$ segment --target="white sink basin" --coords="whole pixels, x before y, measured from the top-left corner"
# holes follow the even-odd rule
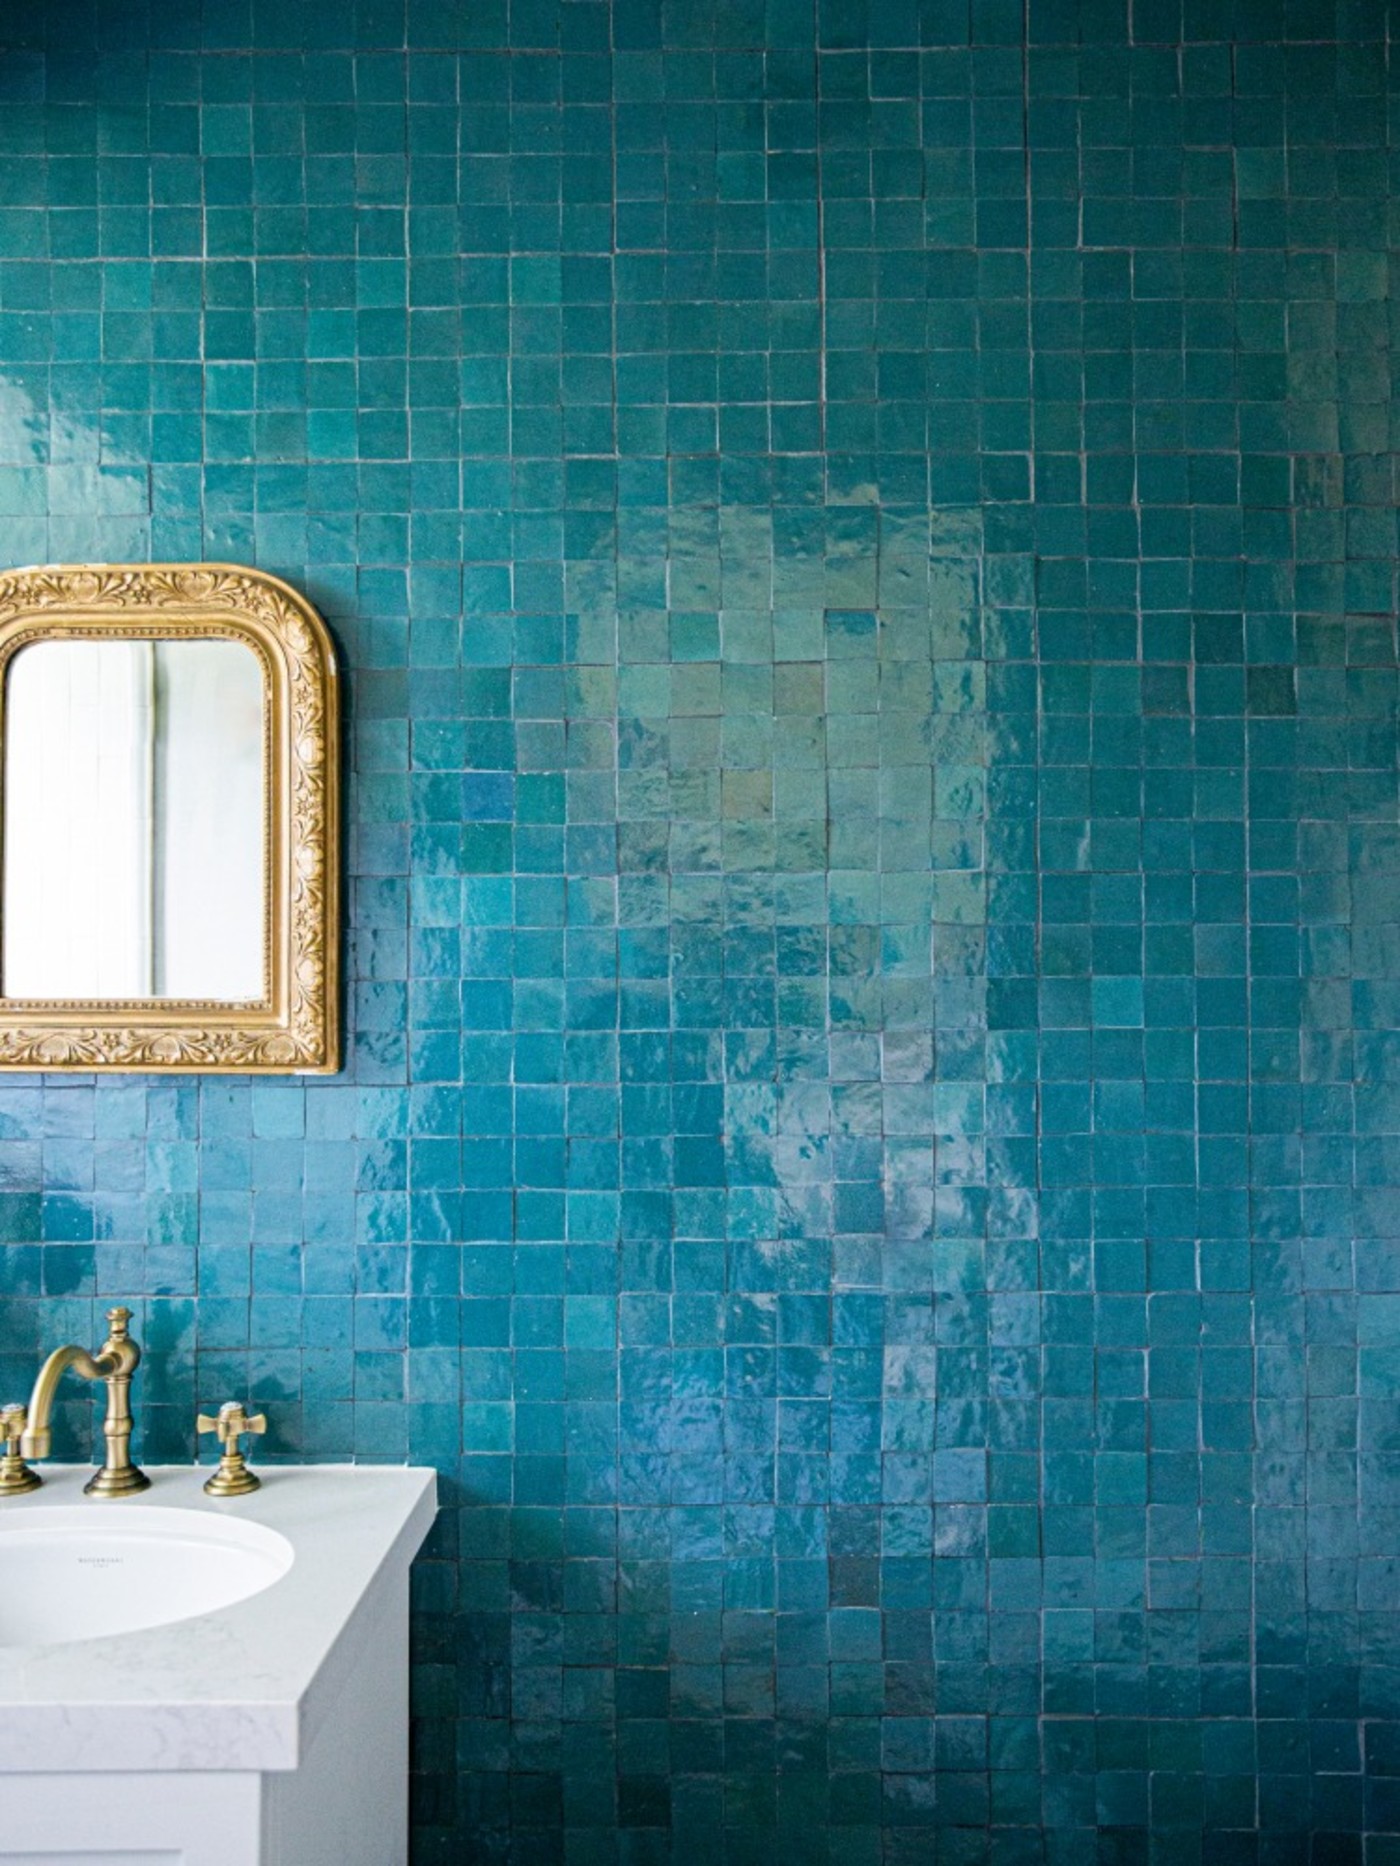
[[[257,1524],[188,1509],[151,1507],[122,1516],[122,1504],[96,1506],[51,1506],[30,1507],[0,1534],[0,1647],[40,1647],[136,1632],[210,1613],[248,1599],[282,1578],[293,1565],[293,1547],[283,1535]]]

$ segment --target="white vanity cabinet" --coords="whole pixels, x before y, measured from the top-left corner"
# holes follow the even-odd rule
[[[393,1467],[263,1467],[263,1489],[235,1502],[213,1502],[202,1494],[203,1471],[148,1469],[153,1488],[139,1497],[104,1503],[80,1498],[88,1470],[47,1471],[43,1489],[0,1504],[0,1591],[9,1554],[18,1570],[21,1544],[46,1522],[93,1522],[91,1546],[75,1533],[63,1585],[78,1589],[85,1632],[104,1611],[100,1598],[129,1602],[122,1568],[137,1588],[143,1549],[175,1540],[197,1564],[208,1549],[211,1515],[272,1531],[290,1546],[292,1560],[279,1577],[232,1605],[115,1634],[25,1645],[21,1620],[0,1620],[0,1723],[0,1866],[403,1866],[407,1856],[408,1569],[435,1516],[435,1477],[431,1471]],[[198,1525],[181,1541],[181,1512],[206,1519]],[[127,1540],[103,1532],[118,1511]]]

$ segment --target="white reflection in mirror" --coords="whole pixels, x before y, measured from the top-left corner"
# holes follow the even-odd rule
[[[17,652],[6,680],[4,729],[3,922],[0,926],[0,986],[8,999],[197,999],[246,1003],[264,998],[265,819],[264,690],[262,669],[252,649],[235,641],[44,641]]]

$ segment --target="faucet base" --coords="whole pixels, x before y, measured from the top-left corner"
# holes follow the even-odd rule
[[[40,1487],[43,1480],[18,1454],[11,1452],[0,1456],[0,1497],[13,1496],[30,1492]]]
[[[244,1496],[257,1490],[261,1485],[261,1479],[246,1467],[240,1458],[238,1468],[226,1468],[227,1458],[203,1485],[204,1493],[215,1498],[226,1498]]]
[[[132,1464],[116,1470],[99,1469],[84,1487],[84,1494],[100,1498],[114,1498],[136,1494],[150,1487],[151,1481],[143,1472]]]

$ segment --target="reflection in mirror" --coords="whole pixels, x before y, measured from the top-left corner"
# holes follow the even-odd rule
[[[218,640],[56,640],[22,647],[7,670],[4,729],[4,917],[0,981],[5,999],[167,999],[248,1002],[264,998],[265,815],[264,681],[257,655],[241,642]]]

